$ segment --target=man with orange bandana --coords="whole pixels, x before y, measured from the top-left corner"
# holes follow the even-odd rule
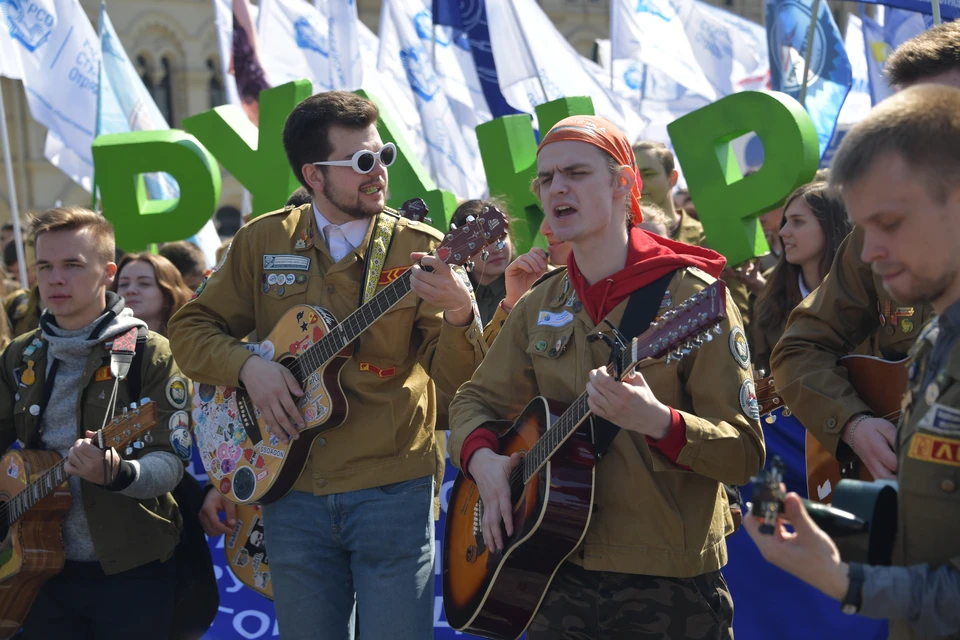
[[[538,150],[538,193],[556,239],[573,244],[566,267],[551,272],[518,301],[471,381],[460,388],[450,407],[450,460],[477,482],[484,507],[481,526],[486,546],[503,551],[514,532],[508,477],[521,458],[498,455],[497,435],[490,421],[515,418],[529,401],[539,395],[568,404],[587,391],[589,407],[598,423],[594,433],[597,455],[593,512],[580,545],[559,568],[528,630],[529,639],[620,637],[732,638],[732,600],[719,569],[726,563],[725,535],[734,529],[722,483],[743,484],[762,466],[765,451],[740,313],[728,298],[719,335],[676,364],[650,358],[619,382],[605,370],[611,352],[605,341],[587,338],[610,330],[605,320],[630,333],[641,333],[650,321],[715,282],[725,260],[717,253],[655,236],[640,229],[640,182],[633,153],[624,135],[611,122],[596,116],[575,116],[559,122],[544,138]],[[624,321],[634,297],[647,304],[636,304]],[[646,305],[650,318],[637,310]]]

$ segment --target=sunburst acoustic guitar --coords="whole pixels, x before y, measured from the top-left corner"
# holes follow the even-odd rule
[[[72,500],[64,460],[56,451],[36,450],[9,450],[0,460],[0,515],[0,531],[2,538],[0,545],[0,638],[9,638],[17,633],[43,584],[63,569],[65,558],[63,548],[61,527],[70,509]],[[120,449],[144,435],[158,424],[156,402],[149,402],[115,418],[94,436],[93,441],[100,449],[113,448]]]

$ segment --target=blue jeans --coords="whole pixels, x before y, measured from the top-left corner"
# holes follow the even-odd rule
[[[354,605],[358,605],[362,637],[371,639],[426,640],[433,638],[434,568],[433,478],[429,476],[373,488],[324,496],[294,491],[275,503],[263,506],[264,522],[280,637],[284,640],[352,640],[354,636]]]

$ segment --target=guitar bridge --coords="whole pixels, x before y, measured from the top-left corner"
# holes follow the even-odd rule
[[[238,415],[242,428],[253,445],[255,447],[261,443],[263,439],[258,425],[249,395],[237,389],[235,392],[238,410]]]

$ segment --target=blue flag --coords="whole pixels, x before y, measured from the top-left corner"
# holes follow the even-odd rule
[[[852,85],[852,70],[842,37],[826,2],[821,2],[814,31],[804,106],[814,122],[819,138],[821,156],[826,152],[835,130],[839,114]],[[772,90],[784,92],[799,101],[804,72],[804,59],[812,11],[812,0],[766,0],[765,8]]]
[[[879,4],[915,12],[932,15],[932,4],[930,0],[883,0],[882,2],[878,0],[863,0],[864,3],[875,4]],[[948,21],[956,19],[960,16],[960,0],[940,0],[939,3],[940,10],[943,21]]]
[[[485,98],[494,118],[522,113],[507,102],[501,91],[491,45],[487,20],[485,0],[433,0],[432,11],[434,24],[450,26],[465,33]]]

